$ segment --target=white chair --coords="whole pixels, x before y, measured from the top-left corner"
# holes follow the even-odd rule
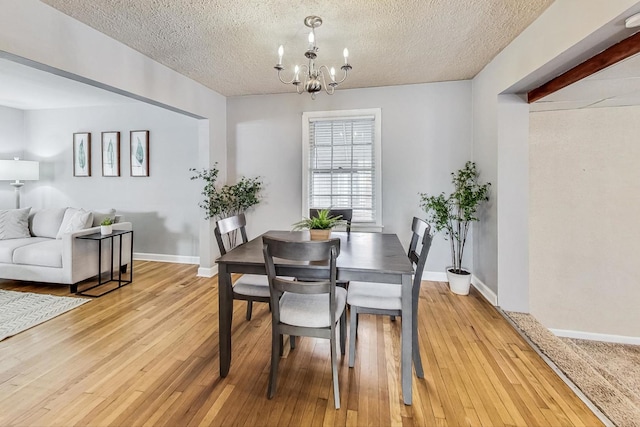
[[[340,325],[341,354],[345,354],[346,290],[336,286],[336,259],[339,255],[340,239],[334,239],[323,241],[306,241],[300,242],[288,241],[263,236],[265,265],[270,284],[272,315],[272,343],[271,366],[267,397],[272,399],[276,391],[279,360],[282,352],[282,334],[330,339],[334,400],[336,409],[340,409],[339,387],[337,370],[336,337],[336,324]],[[314,278],[303,281],[288,280],[277,276],[273,258],[297,262],[308,262],[309,274],[304,276]]]
[[[391,284],[351,281],[348,290],[347,301],[350,307],[350,334],[349,367],[353,367],[355,363],[357,327],[358,315],[365,314],[402,316],[401,286],[397,284]],[[412,286],[412,332],[413,360],[417,375],[420,379],[424,377],[419,348],[417,314],[421,279],[425,264],[432,240],[429,224],[414,216],[412,224],[412,237],[408,253],[408,257],[415,266],[415,273]],[[421,247],[419,254],[417,251],[419,242]]]

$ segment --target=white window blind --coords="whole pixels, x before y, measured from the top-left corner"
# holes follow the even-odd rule
[[[378,201],[376,197],[376,174],[381,173],[376,168],[376,116],[362,116],[330,118],[308,118],[308,208],[353,208],[353,223],[376,223],[378,219]]]

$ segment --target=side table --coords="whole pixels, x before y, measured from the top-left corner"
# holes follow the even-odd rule
[[[133,282],[133,230],[115,230],[111,234],[103,235],[100,233],[96,233],[75,237],[79,239],[98,241],[98,284],[90,287],[81,291],[75,293],[81,295],[95,297],[99,297]],[[130,247],[131,261],[130,271],[128,280],[122,278],[122,256],[123,236],[127,234],[131,234],[131,243]],[[102,247],[103,241],[109,241],[110,245],[110,268],[108,280],[102,280]],[[118,286],[99,294],[86,294],[87,291],[97,288],[111,282],[117,282]],[[114,278],[114,263],[115,237],[118,237],[119,248],[118,257],[118,271],[117,278]]]

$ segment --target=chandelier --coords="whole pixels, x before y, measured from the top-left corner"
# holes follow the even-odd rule
[[[324,65],[316,67],[315,60],[317,56],[318,48],[316,44],[315,29],[319,27],[322,23],[322,19],[317,16],[309,16],[304,19],[304,24],[311,29],[308,38],[309,45],[307,50],[304,55],[308,60],[308,64],[304,64],[300,66],[296,65],[294,69],[294,77],[289,81],[284,80],[282,76],[282,71],[284,68],[282,64],[284,49],[281,44],[278,50],[278,54],[279,58],[278,63],[274,68],[278,71],[278,77],[281,82],[285,84],[293,84],[296,88],[297,93],[300,94],[307,92],[311,94],[311,98],[315,99],[316,93],[324,89],[327,94],[332,95],[336,87],[347,79],[348,71],[352,69],[348,61],[348,50],[345,48],[343,52],[344,60],[344,64],[340,68],[345,72],[340,80],[336,80],[336,72],[334,67],[329,68]],[[327,84],[325,75],[328,75],[329,84]]]

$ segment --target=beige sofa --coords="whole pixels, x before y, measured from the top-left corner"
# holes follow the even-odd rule
[[[77,283],[98,275],[98,242],[89,240],[78,239],[79,236],[100,232],[100,223],[107,215],[117,221],[113,226],[113,230],[132,230],[132,223],[119,221],[121,217],[115,215],[115,210],[101,211],[88,211],[72,208],[54,208],[30,212],[28,219],[28,232],[10,227],[16,223],[10,221],[17,210],[0,211],[0,279],[7,279],[36,282],[43,282],[69,285],[72,293],[77,292]],[[114,253],[114,268],[131,264],[131,237],[128,233],[123,239],[122,263],[118,258],[117,244]],[[111,258],[109,244],[103,244],[102,265],[101,271],[107,271]],[[19,213],[18,228],[26,225],[19,223],[25,219],[24,210]],[[3,214],[10,219],[2,226]]]

